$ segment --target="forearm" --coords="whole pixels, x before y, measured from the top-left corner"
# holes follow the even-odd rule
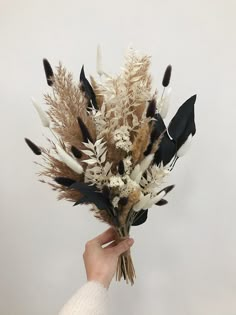
[[[108,292],[106,288],[99,282],[95,281],[89,281],[83,285],[70,299],[62,308],[58,315],[108,315]]]

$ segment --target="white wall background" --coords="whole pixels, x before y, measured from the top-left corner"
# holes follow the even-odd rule
[[[0,0],[0,117],[1,157],[0,170],[1,178],[0,203],[0,313],[6,315],[49,315],[56,314],[69,297],[86,281],[82,255],[85,242],[108,228],[103,224],[97,221],[85,207],[74,207],[68,202],[58,202],[55,194],[49,187],[38,182],[36,174],[37,169],[33,162],[36,158],[27,148],[23,139],[27,136],[37,143],[44,143],[42,127],[30,100],[31,94],[43,103],[43,93],[48,90],[42,65],[42,58],[46,56],[54,67],[61,61],[78,79],[81,65],[85,64],[87,73],[95,74],[95,59],[97,42],[102,44],[105,65],[107,70],[114,73],[119,71],[126,48],[132,41],[134,48],[152,55],[152,72],[156,87],[160,88],[163,72],[170,62],[173,66],[172,85],[173,89],[172,108],[169,118],[188,97],[197,93],[196,115],[197,131],[193,145],[188,155],[179,161],[169,179],[169,183],[175,183],[177,188],[168,196],[169,206],[151,209],[148,222],[131,230],[135,241],[132,251],[137,277],[134,287],[113,281],[109,293],[114,315],[122,314],[177,315],[236,315],[236,248],[235,165],[236,103],[235,90],[236,52],[236,2],[228,0],[168,0],[70,1]]]

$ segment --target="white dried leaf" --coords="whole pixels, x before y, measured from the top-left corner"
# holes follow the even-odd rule
[[[107,150],[100,158],[101,163],[104,163],[106,159],[106,156]]]
[[[88,160],[84,160],[82,161],[90,165],[98,163],[97,162],[97,160],[95,159],[86,159]]]
[[[82,142],[86,147],[92,150],[94,150],[94,145],[89,139],[88,142]]]
[[[94,152],[89,150],[81,150],[81,152],[83,152],[85,154],[89,156],[93,156],[94,154]]]

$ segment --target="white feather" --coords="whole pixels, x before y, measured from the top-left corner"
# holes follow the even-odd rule
[[[140,164],[137,164],[134,168],[130,175],[130,177],[133,181],[135,179],[140,171]]]
[[[140,201],[136,203],[133,207],[133,210],[137,212],[138,211],[142,209],[146,209],[145,204],[147,204],[150,200],[150,198],[151,194],[148,194],[144,196],[143,193],[140,198]]]
[[[50,128],[50,120],[49,120],[47,115],[46,114],[42,109],[38,103],[37,103],[33,97],[32,98],[31,97],[32,101],[32,102],[34,106],[37,111],[40,118],[43,126],[49,128]]]
[[[190,134],[185,142],[179,149],[177,152],[177,156],[179,157],[182,157],[189,149],[191,145],[192,138],[192,134]]]
[[[97,62],[96,64],[97,72],[100,76],[103,75],[104,71],[103,73],[102,58],[101,48],[100,45],[98,45],[97,50]]]
[[[149,208],[153,205],[161,200],[166,194],[166,193],[167,192],[163,191],[161,192],[156,196],[151,199],[150,200],[148,204],[147,203],[146,207]]]
[[[56,149],[58,153],[59,156],[64,163],[70,168],[74,171],[79,174],[81,174],[83,173],[83,169],[81,165],[76,161],[68,154],[58,145],[56,143]]]
[[[151,162],[152,162],[154,155],[154,153],[153,153],[151,154],[150,154],[144,158],[140,164],[140,170],[143,174],[145,172],[148,167],[149,167]]]

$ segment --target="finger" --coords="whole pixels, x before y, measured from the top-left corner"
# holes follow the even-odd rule
[[[134,241],[132,238],[128,238],[130,239],[124,240],[117,245],[113,247],[112,251],[117,255],[119,256],[120,255],[125,252],[133,245]]]
[[[104,232],[93,239],[90,241],[95,241],[101,245],[105,244],[114,240],[115,240],[115,232],[113,228],[110,228],[108,229]]]

